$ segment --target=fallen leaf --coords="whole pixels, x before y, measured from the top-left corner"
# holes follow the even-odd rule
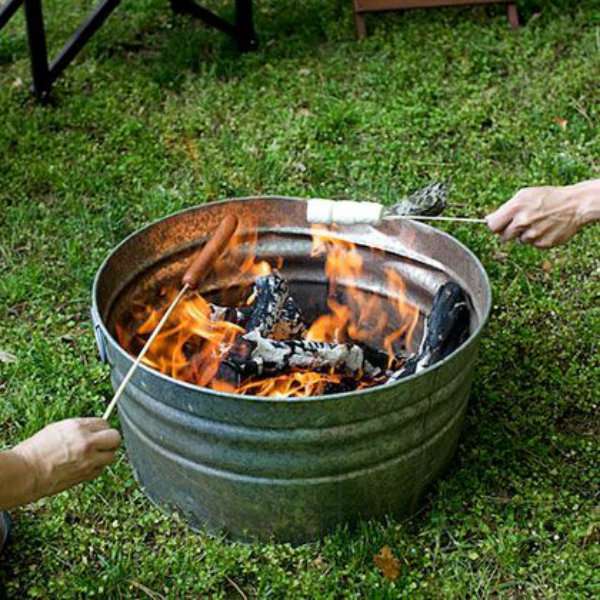
[[[542,263],[542,270],[547,273],[551,272],[552,270],[552,263],[548,260],[544,260]]]
[[[374,556],[374,563],[380,570],[386,579],[393,581],[396,580],[400,572],[400,562],[393,554],[389,546],[386,545],[382,547],[379,553]]]
[[[0,350],[0,362],[3,363],[12,363],[16,362],[16,356],[6,351]]]
[[[568,124],[568,120],[559,117],[555,117],[554,120],[554,121],[560,128],[564,130],[566,129]]]

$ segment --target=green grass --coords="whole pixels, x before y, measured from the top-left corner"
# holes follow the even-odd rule
[[[28,95],[29,75],[22,16],[0,34],[0,349],[16,354],[17,363],[0,366],[0,443],[8,447],[55,418],[100,414],[111,393],[107,370],[97,359],[89,315],[91,279],[106,253],[130,231],[182,207],[229,196],[269,193],[378,199],[386,202],[435,178],[452,179],[456,214],[483,215],[526,184],[567,184],[593,176],[600,149],[597,125],[597,86],[600,69],[600,12],[595,1],[544,3],[540,15],[531,2],[520,4],[527,26],[510,32],[501,8],[422,11],[368,18],[370,37],[355,43],[349,0],[257,1],[262,47],[257,53],[238,56],[227,39],[183,17],[173,17],[165,1],[125,2],[57,85],[52,106],[37,106]],[[148,502],[135,484],[125,453],[98,481],[14,512],[15,540],[0,564],[1,579],[10,597],[68,598],[83,597],[241,598],[236,585],[250,598],[598,597],[600,514],[598,507],[599,448],[599,229],[590,227],[567,246],[544,252],[518,245],[501,246],[483,227],[454,227],[449,230],[477,253],[490,275],[495,295],[462,442],[452,469],[431,491],[420,514],[408,521],[370,522],[307,546],[242,545],[189,532],[178,520],[165,517]],[[45,1],[50,48],[56,50],[91,3]],[[401,561],[401,576],[392,584],[373,565],[373,556],[386,543]]]

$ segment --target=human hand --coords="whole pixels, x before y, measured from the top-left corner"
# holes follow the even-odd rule
[[[516,238],[523,242],[530,243],[539,248],[547,248],[564,243],[570,239],[584,224],[594,219],[597,210],[599,181],[590,181],[571,186],[523,188],[508,202],[486,217],[487,224],[492,231],[500,235],[504,241]]]
[[[121,437],[118,431],[110,428],[105,420],[98,418],[73,418],[50,424],[30,438],[17,445],[12,451],[26,463],[33,476],[33,488],[30,493],[29,501],[58,493],[83,481],[91,480],[100,474],[104,467],[114,460],[116,450],[120,444]]]

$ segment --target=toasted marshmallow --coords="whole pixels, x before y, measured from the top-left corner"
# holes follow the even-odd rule
[[[321,199],[310,199],[307,203],[307,221],[312,224],[335,224],[344,225],[367,224],[375,225],[381,222],[383,214],[383,206],[377,203],[371,202],[341,201],[336,201]]]

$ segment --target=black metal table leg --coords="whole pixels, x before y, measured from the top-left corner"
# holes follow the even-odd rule
[[[258,41],[254,27],[253,20],[253,5],[252,0],[236,0],[236,28],[237,32],[236,39],[239,49],[244,52],[254,50],[258,47]]]
[[[0,7],[0,30],[4,27],[16,11],[22,4],[23,0],[9,0]]]
[[[121,0],[103,0],[96,6],[63,47],[54,61],[49,66],[41,0],[9,0],[0,8],[0,29],[6,24],[20,6],[24,4],[33,82],[33,91],[37,98],[43,100],[48,96],[53,83],[73,60],[89,40],[119,4]],[[235,0],[235,22],[231,23],[191,0],[170,0],[174,11],[189,14],[202,20],[209,25],[218,29],[235,39],[241,51],[249,51],[257,48],[258,43],[253,23],[252,0]]]
[[[217,29],[231,36],[237,43],[240,51],[249,51],[257,48],[258,44],[256,35],[253,24],[252,5],[252,0],[236,0],[235,22],[231,23],[207,9],[195,3],[194,0],[170,0],[173,11],[179,14],[188,14],[201,20],[208,25]]]
[[[46,39],[43,18],[41,0],[24,0],[24,4],[28,39],[29,44],[34,93],[38,99],[44,99],[49,93],[52,82],[48,67]]]
[[[52,81],[54,81],[70,63],[118,5],[119,5],[121,0],[103,0],[90,12],[86,19],[79,27],[63,47],[56,58],[51,64],[49,68]]]
[[[171,0],[171,5],[174,12],[178,14],[187,14],[199,19],[208,25],[217,29],[231,36],[235,36],[235,29],[234,25],[203,7],[197,4],[192,0]]]

